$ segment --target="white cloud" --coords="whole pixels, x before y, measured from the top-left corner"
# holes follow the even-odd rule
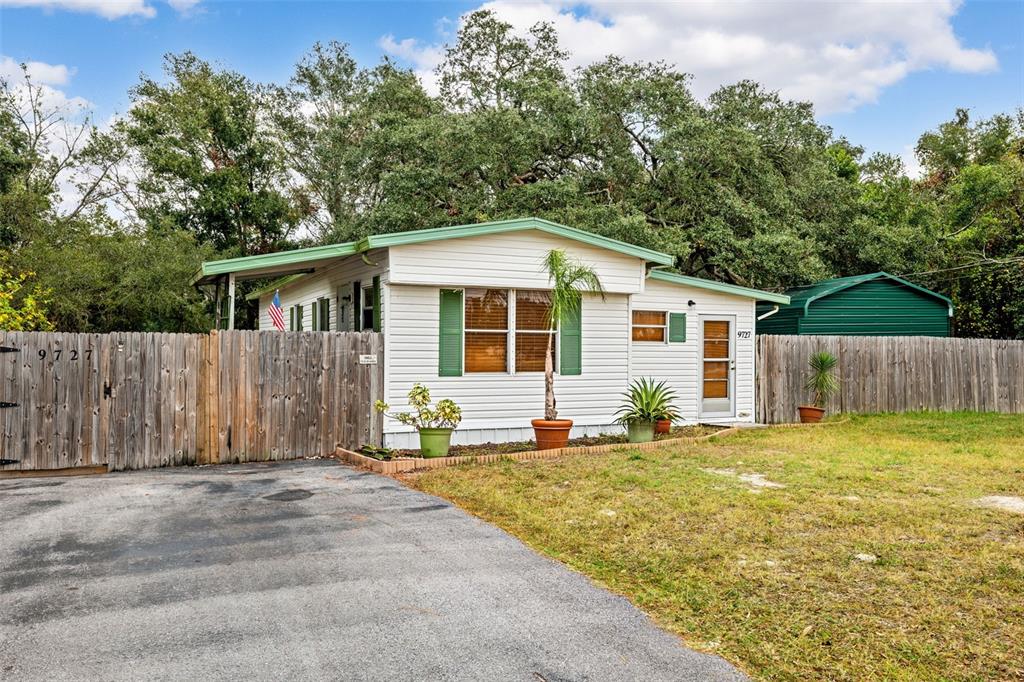
[[[67,84],[75,71],[64,65],[53,65],[42,62],[28,61],[25,65],[32,80],[37,84],[53,86],[62,86]],[[0,56],[0,77],[11,81],[23,78],[21,64],[8,56]]]
[[[108,19],[117,19],[130,16],[153,17],[156,13],[155,9],[147,4],[146,0],[0,0],[0,5],[16,7],[37,7],[49,10],[59,9],[84,13],[94,13]]]
[[[76,12],[96,14],[100,16],[111,20],[137,16],[145,18],[151,18],[157,15],[156,9],[146,0],[0,0],[0,6],[21,7],[36,7],[48,10],[64,10]],[[201,0],[166,0],[168,5],[178,12],[184,15],[190,14]]]
[[[693,86],[696,95],[705,96],[721,85],[749,78],[780,91],[784,97],[813,101],[821,113],[851,110],[876,100],[883,90],[918,70],[937,68],[974,73],[995,69],[998,63],[992,50],[964,47],[954,33],[951,22],[961,3],[954,0],[897,3],[850,0],[843,2],[627,2],[608,0],[542,0],[526,3],[513,0],[493,0],[482,5],[523,32],[538,21],[552,22],[558,31],[563,48],[570,52],[570,66],[587,65],[613,53],[638,62],[663,60],[694,75]],[[442,47],[387,36],[379,41],[383,50],[412,64],[422,76],[430,72],[443,55]]]
[[[76,115],[83,110],[91,107],[91,103],[86,99],[75,96],[69,96],[60,88],[68,85],[75,70],[65,65],[33,61],[25,62],[33,86],[39,89],[42,103],[49,109],[59,109],[69,114]],[[27,103],[27,95],[21,63],[8,56],[0,55],[0,77],[10,83],[15,96],[23,107]]]
[[[167,0],[167,2],[173,9],[181,14],[187,15],[192,13],[201,0]]]

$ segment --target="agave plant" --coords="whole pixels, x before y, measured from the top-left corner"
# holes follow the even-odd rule
[[[631,383],[627,392],[623,394],[624,402],[622,406],[616,413],[618,422],[625,424],[632,422],[655,422],[661,419],[677,420],[679,415],[673,403],[676,397],[675,392],[668,388],[665,381],[655,383],[652,378],[641,377]]]
[[[838,391],[840,382],[833,372],[838,363],[837,357],[826,351],[821,351],[811,354],[809,361],[810,372],[804,387],[812,394],[812,404],[816,407],[824,409],[829,399]]]

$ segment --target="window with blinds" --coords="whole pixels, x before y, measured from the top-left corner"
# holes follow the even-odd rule
[[[633,310],[632,315],[632,341],[637,342],[657,342],[664,343],[666,339],[667,326],[667,312],[661,311],[653,311]]]
[[[499,372],[543,372],[549,343],[554,357],[557,352],[556,335],[549,328],[549,318],[551,306],[550,293],[546,291],[469,288],[464,291],[465,324],[464,345],[465,373]]]

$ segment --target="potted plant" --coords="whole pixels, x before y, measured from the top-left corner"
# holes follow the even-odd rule
[[[442,457],[447,456],[450,446],[451,433],[462,420],[461,410],[451,399],[440,400],[434,409],[430,409],[430,393],[428,387],[416,382],[408,394],[409,405],[413,408],[412,412],[389,413],[390,406],[379,399],[375,404],[376,410],[406,425],[416,428],[419,432],[420,444],[420,452],[423,457]]]
[[[839,379],[832,373],[839,362],[836,357],[827,351],[819,351],[811,355],[809,361],[810,371],[805,386],[812,396],[812,405],[799,405],[800,422],[805,423],[816,423],[820,422],[825,412],[825,407],[829,399],[836,394],[839,388]]]
[[[603,295],[603,289],[597,274],[591,267],[569,259],[563,250],[555,249],[548,253],[544,262],[552,287],[550,294],[551,303],[548,315],[548,326],[550,331],[555,332],[560,324],[582,304],[582,291],[587,290]],[[548,335],[545,359],[545,395],[544,418],[532,420],[537,446],[541,450],[566,447],[573,422],[571,419],[558,419],[554,389],[553,345],[554,333]]]
[[[671,421],[679,417],[672,403],[676,396],[674,392],[667,387],[664,381],[656,383],[650,378],[641,377],[631,383],[627,392],[623,394],[625,400],[622,406],[617,412],[617,421],[627,427],[627,438],[629,443],[641,443],[653,440],[656,422],[661,419]]]

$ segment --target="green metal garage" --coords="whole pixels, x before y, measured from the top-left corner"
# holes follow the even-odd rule
[[[786,291],[792,301],[787,305],[758,304],[757,334],[814,335],[909,336],[949,337],[953,306],[952,301],[942,295],[885,272],[876,273],[826,280]]]

